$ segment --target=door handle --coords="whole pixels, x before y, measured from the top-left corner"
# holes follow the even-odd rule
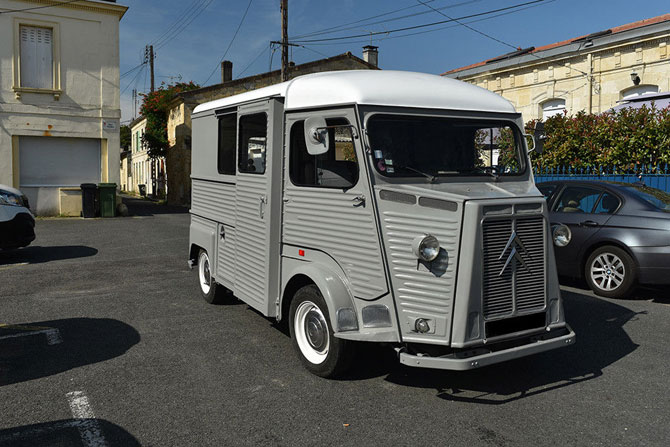
[[[220,238],[223,240],[225,240],[225,229],[222,225],[220,232]]]
[[[587,220],[580,223],[580,226],[591,227],[597,227],[599,224],[596,222],[591,220]]]
[[[259,218],[263,219],[264,217],[264,206],[267,202],[267,200],[266,196],[259,196]]]
[[[353,206],[357,207],[360,206],[364,206],[366,201],[366,200],[365,196],[361,194],[362,195],[357,196],[352,199],[352,202],[354,202]]]

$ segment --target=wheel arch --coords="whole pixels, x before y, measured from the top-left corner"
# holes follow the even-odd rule
[[[580,269],[579,273],[581,278],[585,278],[585,270],[588,259],[594,251],[602,247],[608,246],[612,246],[620,249],[627,253],[632,259],[634,264],[634,268],[637,269],[639,264],[637,259],[634,254],[627,245],[615,240],[601,240],[587,247],[583,253],[580,264]]]
[[[278,322],[287,319],[291,301],[297,290],[306,285],[313,284],[318,288],[328,307],[329,318],[333,328],[337,333],[337,310],[343,308],[352,308],[355,313],[354,301],[349,289],[340,276],[324,265],[315,263],[286,258],[282,267],[286,273],[281,276],[287,280],[282,285],[282,290],[279,309],[280,311],[277,316]]]

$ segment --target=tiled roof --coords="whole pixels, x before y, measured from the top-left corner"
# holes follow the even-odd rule
[[[615,27],[610,29],[612,31],[607,35],[612,35],[626,31],[667,21],[670,21],[670,14],[665,14],[663,15]],[[575,41],[589,37],[591,34],[585,35],[554,43],[538,47],[531,51],[524,53],[525,54],[532,54],[568,45]],[[450,74],[485,65],[489,62],[500,57],[499,55],[493,58],[466,66],[458,68],[442,73],[442,75]]]

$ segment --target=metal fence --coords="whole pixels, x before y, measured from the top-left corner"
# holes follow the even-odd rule
[[[643,182],[645,185],[665,191],[670,193],[670,166],[669,164],[654,166],[640,166],[639,169],[633,170],[622,169],[617,167],[583,168],[562,167],[554,168],[535,168],[534,173],[536,182],[541,182],[559,180],[595,180],[610,181],[628,183]]]

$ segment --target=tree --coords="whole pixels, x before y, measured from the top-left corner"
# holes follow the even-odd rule
[[[120,147],[124,150],[130,150],[131,142],[132,141],[131,134],[131,130],[129,126],[125,125],[121,125],[120,128]]]
[[[142,139],[148,150],[148,155],[152,158],[164,157],[169,146],[167,134],[167,117],[169,105],[176,95],[182,92],[196,89],[200,86],[192,82],[185,83],[179,83],[172,85],[167,85],[163,82],[155,91],[145,94],[141,94],[143,101],[140,110],[141,115],[146,118],[147,122],[146,130]]]

